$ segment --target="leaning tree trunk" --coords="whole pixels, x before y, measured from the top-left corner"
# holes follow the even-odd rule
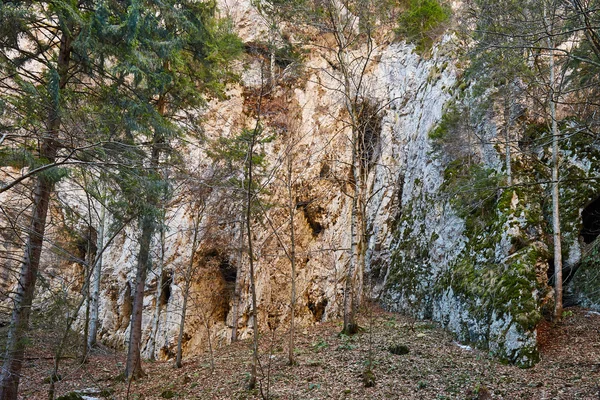
[[[39,267],[45,232],[47,216],[51,195],[54,190],[55,183],[47,174],[37,175],[33,196],[33,208],[27,241],[14,301],[14,306],[7,338],[6,350],[0,378],[0,400],[13,400],[17,398],[18,388],[26,344],[25,335],[28,328],[30,314]],[[48,136],[43,139],[41,145],[40,157],[50,164],[55,161],[58,151],[58,137],[61,124],[59,104],[53,104],[48,119]],[[72,39],[67,33],[62,33],[57,63],[57,70],[59,77],[59,91],[64,89],[67,83]]]

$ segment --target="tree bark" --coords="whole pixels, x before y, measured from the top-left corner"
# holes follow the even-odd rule
[[[507,178],[507,186],[512,186],[512,173],[511,154],[510,131],[512,124],[512,116],[510,98],[510,90],[506,89],[504,95],[504,128],[505,150],[505,167]]]
[[[128,381],[137,379],[145,376],[141,364],[141,354],[142,322],[144,291],[149,261],[150,245],[155,225],[152,216],[144,216],[142,220],[142,232],[140,242],[140,248],[138,256],[137,269],[133,301],[128,352],[125,374]]]
[[[553,50],[550,50],[550,97],[549,102],[551,122],[552,138],[552,147],[553,151],[552,158],[552,210],[554,253],[554,258],[555,304],[554,316],[556,320],[562,319],[563,307],[562,249],[561,238],[560,215],[559,178],[559,147],[558,145],[559,135],[556,112],[556,103],[554,87],[555,74],[554,71],[554,55]],[[552,49],[551,44],[548,48]]]
[[[198,214],[194,219],[194,228],[191,252],[187,270],[184,276],[184,282],[183,302],[180,322],[175,365],[178,369],[182,367],[182,346],[187,306],[192,277],[194,267],[194,256],[197,251],[199,223],[200,217]]]
[[[104,235],[106,219],[106,210],[103,204],[101,204],[99,226],[97,242],[97,246],[98,252],[95,263],[93,273],[92,289],[90,297],[90,322],[88,339],[88,347],[93,347],[96,343],[99,315],[99,301],[102,266],[102,261],[104,246]]]
[[[137,270],[131,319],[129,343],[125,374],[128,381],[134,380],[145,376],[141,364],[141,349],[143,306],[145,284],[150,257],[150,247],[155,228],[154,216],[146,214],[142,218],[142,231],[138,256]],[[150,170],[158,174],[158,170],[160,159],[161,149],[164,139],[160,133],[155,131],[153,136],[150,160]],[[160,115],[164,117],[166,110],[166,100],[163,93],[157,101],[157,110]],[[158,207],[158,200],[153,198],[150,207]],[[168,62],[165,61],[164,67],[168,69]]]
[[[245,223],[247,232],[249,264],[250,282],[250,286],[252,301],[253,335],[253,352],[251,364],[251,370],[250,379],[248,383],[249,388],[253,390],[256,386],[257,380],[258,352],[258,324],[257,320],[258,316],[254,263],[253,246],[251,225],[252,221],[252,207],[253,195],[252,191],[253,173],[253,157],[254,147],[258,125],[253,133],[248,148],[248,169],[247,190],[246,215],[246,219]]]
[[[158,331],[160,316],[160,300],[162,295],[163,285],[162,278],[164,266],[165,240],[165,228],[160,228],[160,246],[161,248],[160,257],[157,274],[157,285],[155,295],[155,309],[153,318],[151,334],[149,340],[147,353],[150,360],[155,360],[155,348],[156,336]]]
[[[289,364],[293,366],[295,362],[294,354],[295,340],[295,319],[296,297],[296,267],[295,232],[294,221],[295,207],[293,195],[293,184],[292,180],[293,166],[293,155],[289,153],[288,158],[287,184],[288,196],[288,205],[290,229],[290,254],[291,274],[290,323],[289,346],[288,360]]]
[[[17,398],[18,388],[26,343],[25,335],[28,328],[30,314],[38,272],[46,225],[46,221],[51,195],[54,190],[55,182],[44,174],[37,176],[33,193],[33,208],[29,232],[14,300],[14,304],[0,379],[0,400],[13,400]],[[53,104],[48,119],[48,132],[41,144],[40,157],[50,164],[55,162],[58,151],[58,140],[61,123],[59,104]],[[59,91],[64,89],[67,83],[72,40],[68,33],[62,32],[57,63],[57,70],[59,77]]]
[[[237,333],[239,313],[239,301],[240,303],[242,285],[241,285],[243,274],[242,276],[242,271],[244,247],[244,223],[243,219],[240,223],[240,239],[239,258],[239,262],[236,271],[236,276],[234,292],[233,305],[232,327],[231,338],[231,343],[237,341]]]

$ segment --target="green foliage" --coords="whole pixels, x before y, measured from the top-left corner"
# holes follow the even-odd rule
[[[443,142],[448,139],[450,132],[457,127],[462,116],[457,108],[456,104],[452,104],[447,107],[440,121],[435,128],[430,131],[428,135],[430,140],[432,140],[436,144]]]
[[[253,129],[244,128],[240,134],[232,138],[220,137],[213,141],[207,151],[208,156],[214,161],[221,174],[221,181],[226,182],[229,188],[242,189],[238,194],[243,194],[250,190],[253,194],[256,201],[264,191],[260,181],[263,176],[267,166],[266,154],[263,147],[274,140],[274,136],[265,136],[263,128],[260,125]],[[249,168],[252,164],[253,176],[252,183],[248,178]],[[252,147],[252,155],[249,154]],[[254,206],[259,207],[256,202]]]
[[[437,0],[409,0],[408,9],[402,13],[398,21],[398,26],[395,31],[398,35],[415,44],[417,52],[423,53],[429,50],[433,44],[435,39],[443,30],[445,23],[451,18],[451,10],[449,6]]]
[[[448,194],[450,198],[450,202],[457,211],[458,215],[466,220],[467,229],[474,232],[477,232],[488,228],[487,223],[495,214],[495,208],[499,186],[502,180],[502,176],[497,175],[495,170],[488,168],[481,164],[473,164],[469,165],[465,159],[458,159],[449,163],[444,173],[444,182],[442,190]]]
[[[356,346],[354,343],[354,337],[342,333],[339,336],[342,343],[338,345],[337,350],[352,350],[356,348]]]
[[[325,339],[321,338],[319,338],[319,340],[315,342],[312,343],[312,347],[315,352],[319,352],[328,348],[330,346],[329,345]]]

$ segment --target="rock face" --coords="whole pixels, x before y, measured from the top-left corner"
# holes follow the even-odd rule
[[[511,362],[530,367],[537,359],[536,325],[552,291],[547,282],[550,254],[543,186],[503,186],[505,141],[502,136],[508,121],[495,107],[493,90],[476,96],[457,65],[461,45],[453,35],[447,35],[435,46],[429,58],[416,54],[411,44],[383,42],[375,50],[366,69],[367,100],[381,111],[368,180],[365,293],[378,298],[387,309],[433,319],[455,333],[459,340],[474,343]],[[233,137],[245,127],[254,127],[253,106],[261,100],[263,128],[275,139],[261,146],[268,160],[260,179],[264,189],[264,208],[253,222],[260,327],[285,332],[289,321],[290,265],[285,253],[290,247],[286,159],[292,157],[291,182],[298,269],[298,322],[306,325],[342,316],[345,276],[349,263],[351,198],[345,193],[352,150],[338,73],[327,60],[332,55],[316,46],[307,54],[302,71],[289,64],[277,66],[281,81],[259,99],[256,90],[263,83],[268,59],[250,50],[241,83],[230,88],[228,100],[211,103],[204,118],[207,137]],[[208,189],[181,189],[166,212],[164,234],[155,235],[151,269],[146,286],[143,323],[144,355],[173,356],[186,283],[191,287],[184,339],[184,352],[191,355],[205,350],[209,337],[212,345],[228,344],[234,324],[241,339],[252,333],[248,270],[241,237],[242,205],[230,186],[214,185]],[[100,302],[100,340],[117,348],[127,345],[137,251],[137,230],[132,226],[116,236],[104,255]],[[581,208],[594,197],[593,188],[564,188],[565,232],[570,265],[575,266],[580,260]],[[220,7],[231,15],[249,49],[258,49],[267,28],[249,2],[226,0]],[[537,178],[537,172],[525,155],[526,108],[523,104],[509,133],[524,150],[512,155],[512,180],[523,184]],[[203,177],[214,176],[219,168],[201,148],[184,149],[188,165],[194,165]],[[570,143],[571,164],[582,177],[596,175],[600,158],[577,159],[573,157],[586,143]],[[63,203],[82,208],[76,215],[86,215],[82,194],[70,189]],[[74,231],[83,230],[63,207],[60,221]],[[483,103],[482,97],[491,101],[477,116],[466,112],[467,107]],[[46,251],[46,275],[59,267]],[[541,145],[534,150],[541,160],[549,150]],[[235,297],[236,275],[241,292],[238,308]],[[461,122],[448,129],[447,121],[452,118]],[[582,296],[587,291],[579,283],[575,290]],[[198,239],[198,248],[193,252],[194,231]],[[153,352],[149,337],[156,340]],[[163,294],[156,296],[159,284]]]

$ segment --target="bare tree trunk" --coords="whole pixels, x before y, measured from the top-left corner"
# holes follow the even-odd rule
[[[505,150],[505,166],[507,178],[507,186],[512,186],[512,178],[511,155],[510,131],[512,123],[511,109],[510,98],[510,91],[507,90],[504,95],[504,128]]]
[[[350,47],[357,42],[356,30],[358,19],[346,10],[343,5],[331,0],[327,0],[327,17],[337,44],[336,53],[339,69],[341,75],[340,82],[345,107],[350,119],[349,124],[351,128],[350,144],[352,148],[351,163],[352,182],[350,235],[351,239],[349,264],[346,276],[344,295],[344,321],[343,332],[348,334],[355,333],[358,328],[356,321],[356,315],[362,296],[362,281],[364,272],[366,227],[364,211],[366,204],[365,190],[367,167],[363,165],[365,137],[361,125],[363,116],[361,112],[360,105],[362,99],[365,72],[373,50],[372,39],[368,25],[360,28],[366,30],[364,40],[366,48],[366,55],[350,60]]]
[[[353,318],[355,321],[360,305],[361,307],[364,291],[364,277],[366,261],[366,204],[365,200],[366,192],[365,184],[367,177],[363,176],[363,172],[366,176],[366,170],[361,172],[361,179],[357,185],[359,188],[357,195],[357,216],[356,214],[357,236],[356,253],[355,255],[357,262],[354,279],[355,284],[354,293],[355,297],[353,300]]]
[[[350,237],[351,242],[350,251],[350,259],[348,268],[346,274],[344,294],[344,310],[343,333],[350,334],[355,333],[356,325],[354,312],[355,308],[354,301],[354,277],[356,268],[357,260],[355,256],[357,254],[356,229],[356,220],[357,198],[355,193],[352,198]]]
[[[250,286],[252,301],[253,337],[253,352],[251,364],[251,372],[248,384],[249,388],[253,390],[256,386],[257,378],[258,354],[258,326],[257,317],[258,319],[256,289],[254,263],[253,245],[251,228],[252,218],[252,209],[253,195],[252,191],[253,173],[253,157],[254,147],[258,125],[253,133],[248,146],[247,162],[248,168],[247,190],[246,215],[246,231],[248,243],[249,268],[250,280]]]
[[[183,300],[179,330],[177,345],[176,356],[176,360],[175,364],[177,368],[182,368],[182,345],[184,332],[184,328],[186,315],[188,298],[189,294],[189,281],[186,279],[184,291],[183,296]]]
[[[211,367],[211,371],[214,371],[215,367],[214,360],[213,348],[211,334],[210,321],[211,323],[213,313],[212,312],[208,315],[202,307],[200,307],[200,311],[202,316],[202,318],[206,331],[209,350],[210,363]],[[213,298],[211,297],[211,303]]]
[[[54,190],[55,182],[43,175],[37,175],[33,196],[33,208],[29,232],[14,301],[14,306],[7,338],[6,348],[0,381],[0,400],[13,400],[17,398],[18,388],[26,343],[25,335],[28,328],[30,314],[38,272],[46,225],[46,220],[51,195]],[[48,123],[48,135],[42,140],[40,156],[49,163],[54,163],[58,150],[57,140],[61,123],[59,111],[59,104],[52,104],[52,109],[49,114]],[[67,83],[71,52],[72,39],[66,32],[62,33],[57,63],[57,69],[59,77],[59,90],[63,90]]]
[[[89,333],[87,339],[88,347],[93,347],[96,343],[98,329],[99,313],[99,304],[100,288],[102,268],[102,261],[104,246],[104,237],[106,218],[106,211],[104,204],[100,204],[100,221],[98,233],[97,244],[98,253],[97,254],[93,271],[92,285],[92,289],[90,297],[90,318]]]
[[[240,231],[239,258],[238,256],[239,262],[236,271],[236,276],[234,292],[233,305],[232,327],[231,338],[231,343],[237,341],[237,333],[239,313],[239,304],[241,296],[241,290],[242,286],[241,283],[243,275],[242,276],[242,271],[244,248],[244,223],[243,219],[240,223]]]
[[[558,144],[559,136],[556,111],[554,57],[553,44],[550,35],[548,41],[548,46],[550,50],[550,58],[549,62],[550,74],[550,83],[549,104],[551,121],[552,147],[552,212],[553,233],[554,251],[554,269],[555,291],[555,303],[554,316],[556,320],[562,319],[563,307],[562,248],[561,243],[559,183],[559,148]]]
[[[89,286],[91,274],[92,270],[91,269],[93,262],[94,258],[91,253],[91,249],[90,240],[88,240],[88,248],[87,261],[85,266],[84,281],[84,286],[82,291],[82,295],[85,300],[85,312],[84,327],[82,348],[82,352],[80,358],[80,363],[86,363],[88,356],[88,346],[87,339],[89,335],[90,307],[90,290]],[[90,225],[90,230],[92,229]]]
[[[176,368],[182,368],[182,344],[187,306],[194,267],[194,256],[198,247],[198,237],[200,225],[201,211],[196,211],[196,214],[194,218],[192,246],[187,270],[184,275],[185,285],[183,295],[183,301],[177,346],[176,359]]]
[[[290,229],[290,250],[291,278],[290,319],[289,349],[288,360],[289,364],[293,366],[295,363],[294,353],[295,329],[295,324],[296,294],[296,264],[295,235],[294,217],[295,213],[295,207],[293,195],[293,184],[292,180],[293,166],[293,153],[288,155],[287,185],[288,193],[288,205]]]
[[[94,262],[98,252],[102,250],[96,247],[97,241],[97,231],[93,228],[92,203],[90,194],[86,190],[86,194],[88,217],[87,247],[85,264],[84,267],[84,284],[82,290],[82,296],[85,302],[85,313],[82,349],[80,360],[82,364],[87,362],[88,352],[89,349],[88,342],[90,323],[90,286],[92,274],[95,269],[94,266],[95,266]],[[84,187],[87,188],[88,184],[87,177],[84,171],[83,175]]]
[[[162,278],[164,266],[165,240],[165,228],[160,228],[160,257],[157,274],[157,286],[155,294],[155,310],[153,318],[152,328],[148,346],[148,355],[150,360],[155,360],[155,348],[156,336],[158,331],[160,316],[160,301],[162,294],[163,285]]]
[[[142,323],[143,305],[144,291],[149,261],[150,246],[154,228],[153,216],[147,215],[142,218],[142,231],[138,256],[137,269],[132,311],[128,352],[125,374],[128,381],[134,380],[142,377],[145,375],[142,369],[140,352],[141,348],[142,331],[141,327]]]

